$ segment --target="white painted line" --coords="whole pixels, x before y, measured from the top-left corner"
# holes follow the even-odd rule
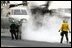
[[[14,46],[6,45],[1,45],[1,47],[16,47],[18,46]]]

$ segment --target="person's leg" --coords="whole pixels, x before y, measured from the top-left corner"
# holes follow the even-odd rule
[[[19,32],[16,32],[17,38],[18,40],[19,36]]]
[[[64,35],[64,32],[62,36],[61,35],[61,39],[60,43],[62,43]]]
[[[13,33],[11,33],[12,41],[14,38]]]
[[[21,31],[19,34],[20,40],[21,38]]]
[[[18,36],[20,40],[21,38],[21,31],[19,29]]]
[[[21,33],[19,29],[18,35],[18,39],[21,39]]]
[[[14,34],[16,40],[17,38],[16,32],[15,31]]]
[[[18,38],[18,31],[17,33],[17,40]]]
[[[67,42],[68,44],[68,32],[65,33],[65,34]]]

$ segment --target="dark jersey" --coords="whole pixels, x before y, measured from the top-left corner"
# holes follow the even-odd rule
[[[15,32],[16,30],[16,23],[15,25],[14,23],[10,25],[10,32]]]

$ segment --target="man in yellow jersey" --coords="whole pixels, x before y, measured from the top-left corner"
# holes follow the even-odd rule
[[[64,35],[65,34],[67,42],[68,44],[68,36],[69,26],[67,22],[68,21],[63,20],[63,23],[60,30],[59,29],[59,33],[61,30],[61,42],[59,43],[62,43]]]

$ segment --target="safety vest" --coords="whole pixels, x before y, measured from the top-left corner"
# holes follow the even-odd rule
[[[61,30],[64,31],[68,31],[69,30],[69,26],[68,23],[63,23],[61,27]]]

